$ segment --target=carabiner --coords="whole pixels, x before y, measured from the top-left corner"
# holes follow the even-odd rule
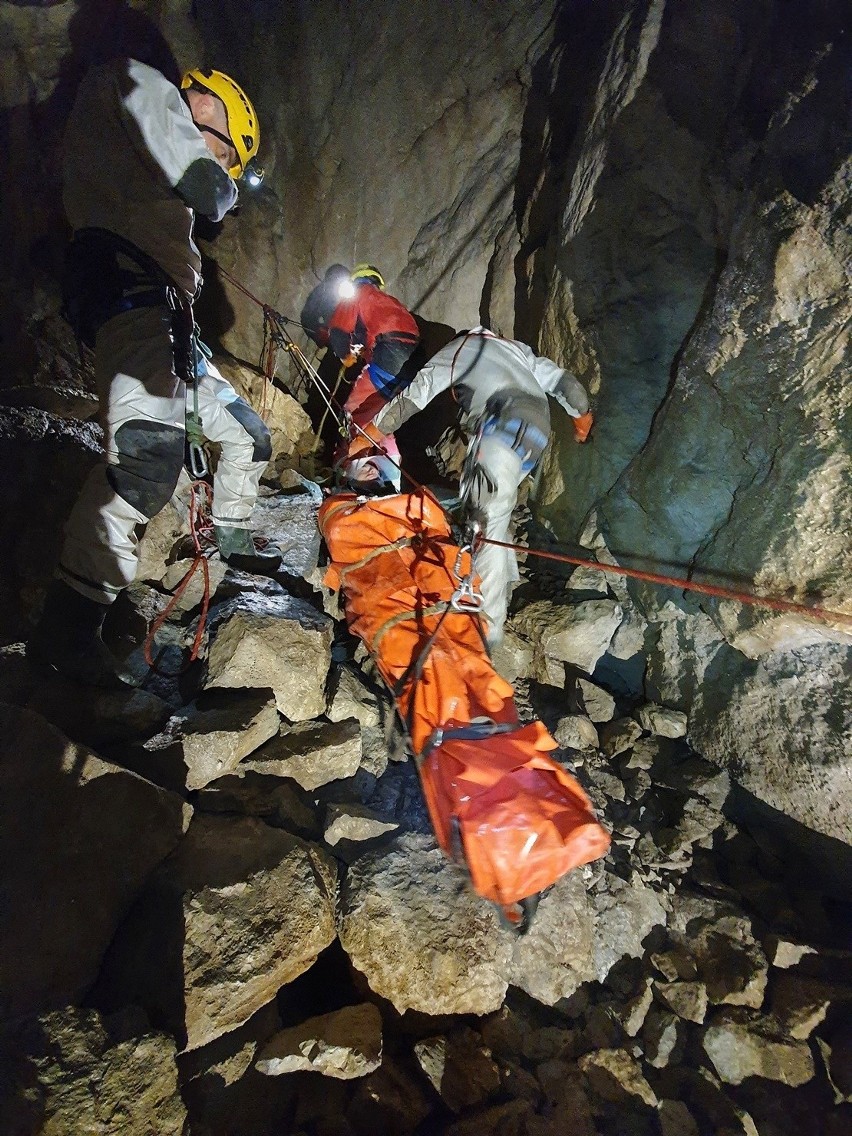
[[[204,479],[209,473],[205,452],[202,446],[191,442],[188,447],[189,457],[189,471],[194,480]]]

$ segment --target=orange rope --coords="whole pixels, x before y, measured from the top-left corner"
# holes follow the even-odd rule
[[[192,564],[176,589],[166,607],[154,621],[144,642],[143,653],[146,664],[161,677],[173,678],[185,672],[199,654],[206,625],[210,601],[210,584],[209,567],[203,544],[207,538],[204,534],[205,523],[203,515],[204,504],[199,504],[199,487],[203,488],[207,507],[212,506],[212,489],[206,481],[197,480],[191,483],[190,514],[190,531],[193,541],[195,556]],[[169,675],[159,669],[153,658],[153,645],[155,637],[181,599],[200,565],[204,580],[201,611],[195,636],[188,660],[175,674]]]
[[[564,554],[535,549],[482,537],[482,543],[530,554],[538,557],[623,576],[651,583],[678,588],[724,599],[734,600],[744,604],[811,616],[818,619],[835,620],[852,624],[852,615],[818,606],[813,606],[776,597],[758,595],[752,592],[738,591],[715,585],[701,583],[684,578],[676,577],[613,565],[603,564],[597,561],[569,556]]]

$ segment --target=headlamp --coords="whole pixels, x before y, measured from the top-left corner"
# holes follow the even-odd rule
[[[350,280],[344,279],[340,281],[337,287],[337,292],[340,299],[347,299],[352,298],[355,294],[355,284]]]
[[[265,172],[262,166],[257,162],[256,158],[251,158],[247,163],[243,175],[243,179],[247,186],[252,189],[258,188],[262,183],[265,176]]]

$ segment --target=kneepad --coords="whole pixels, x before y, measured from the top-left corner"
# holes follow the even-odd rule
[[[131,420],[119,426],[114,439],[117,452],[117,462],[107,467],[107,479],[116,493],[146,517],[152,518],[168,503],[175,489],[184,460],[184,431],[176,426],[144,420]]]
[[[269,461],[272,455],[271,436],[269,429],[263,420],[244,399],[240,398],[226,404],[226,409],[239,423],[252,439],[253,445],[252,460],[256,462]]]

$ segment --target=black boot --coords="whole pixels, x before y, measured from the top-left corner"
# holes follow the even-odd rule
[[[280,566],[282,558],[279,550],[271,545],[258,550],[251,533],[248,529],[232,526],[214,525],[217,544],[221,557],[235,568],[251,573],[266,575],[276,572]]]
[[[82,684],[112,689],[125,689],[137,685],[132,676],[121,671],[118,663],[102,640],[100,632],[109,607],[84,596],[63,582],[56,579],[49,588],[41,617],[27,643],[27,659],[34,666],[51,669],[64,677]]]

